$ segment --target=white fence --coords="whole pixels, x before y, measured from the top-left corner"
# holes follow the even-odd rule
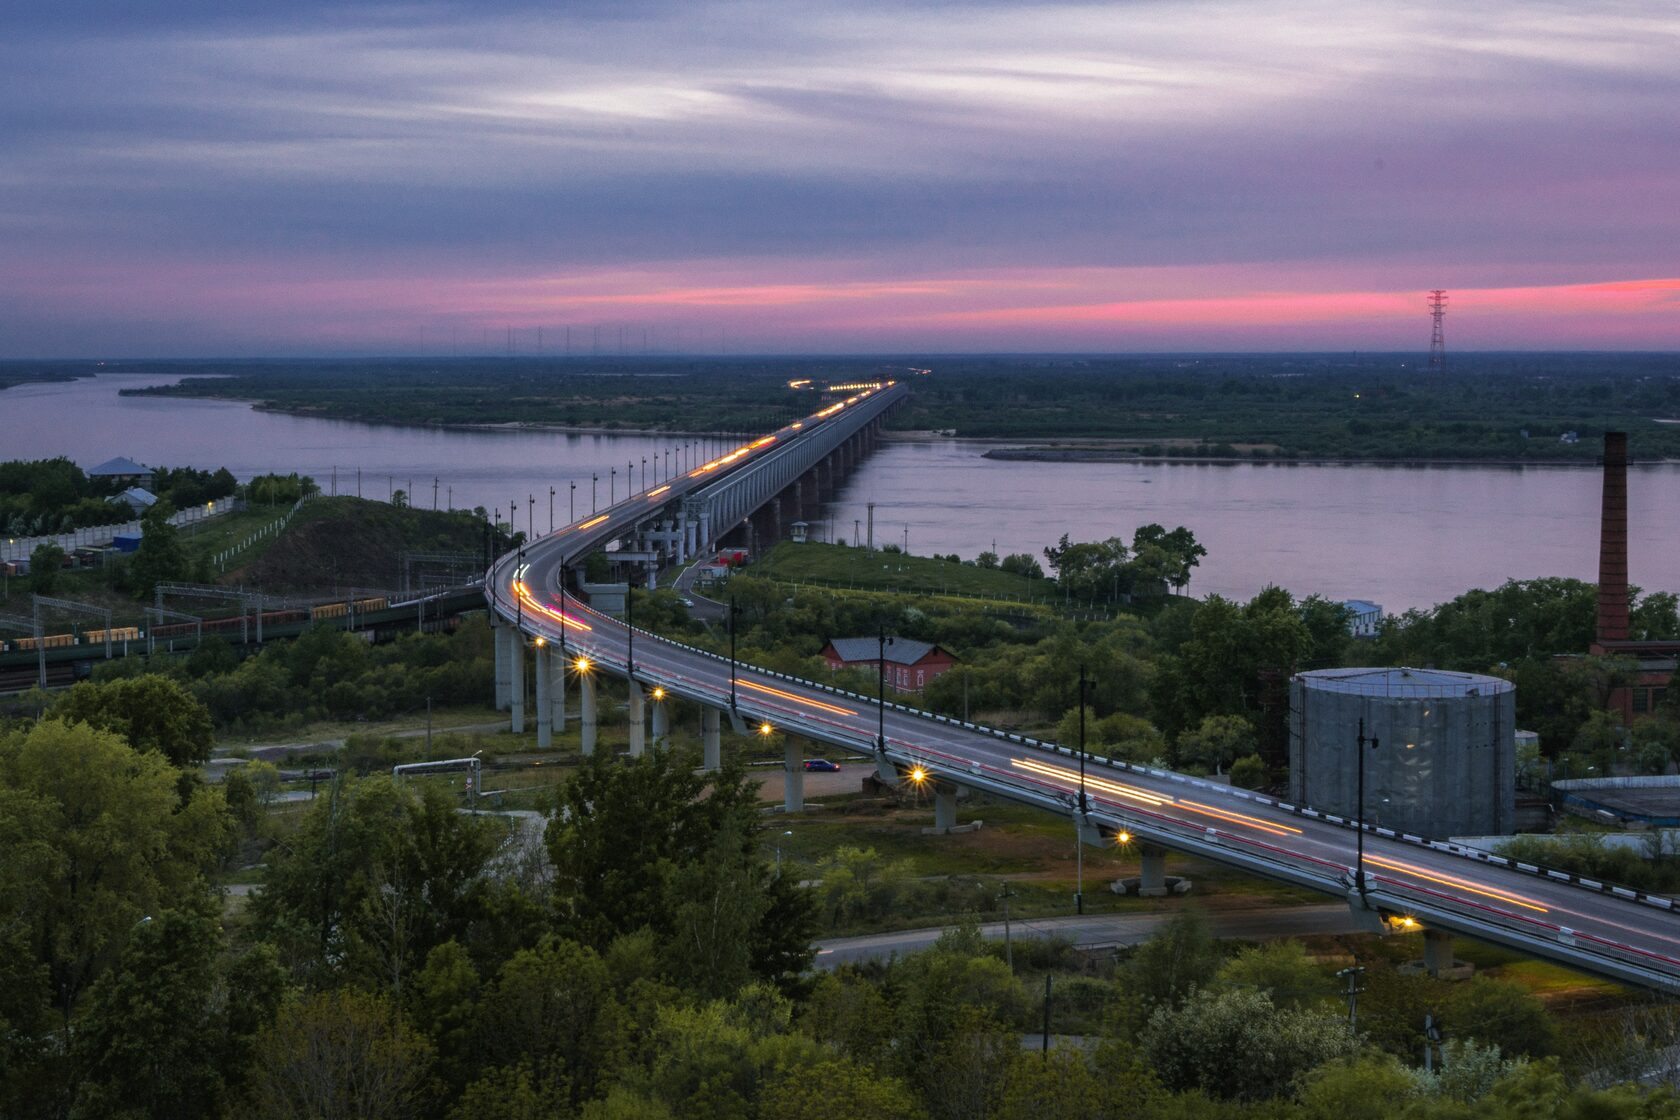
[[[211,559],[219,571],[224,571],[228,563],[256,543],[269,537],[276,536],[283,531],[291,519],[297,512],[313,495],[305,494],[282,516],[256,530],[237,544],[218,553]]]
[[[28,558],[36,547],[45,544],[54,544],[68,552],[76,548],[110,545],[116,535],[138,535],[143,528],[139,519],[115,524],[85,527],[67,533],[23,538],[9,538],[0,542],[0,561],[11,561]],[[170,517],[169,522],[179,528],[246,509],[246,501],[236,498],[224,498],[211,503],[182,510]]]

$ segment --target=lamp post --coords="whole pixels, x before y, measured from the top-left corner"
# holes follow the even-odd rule
[[[597,495],[598,473],[592,471],[591,502],[591,514],[595,513],[597,508]]]
[[[1379,741],[1376,736],[1367,737],[1364,732],[1365,721],[1362,716],[1358,723],[1358,732],[1356,740],[1356,786],[1357,818],[1356,847],[1356,886],[1363,901],[1366,894],[1366,881],[1363,866],[1363,842],[1365,827],[1365,795],[1364,791],[1365,771],[1365,748],[1378,749]]]
[[[549,504],[548,530],[551,535],[554,530],[554,499],[556,492],[556,488],[551,485],[549,488]]]
[[[627,635],[627,675],[633,682],[634,663],[633,659],[634,623],[633,617],[634,587],[627,574],[626,581],[626,613]]]
[[[615,503],[616,499],[615,495],[616,491],[615,487],[616,483],[616,467],[609,469],[609,507]]]
[[[522,629],[522,617],[523,595],[519,594],[519,589],[517,585],[521,578],[521,574],[524,567],[524,548],[522,544],[518,553],[518,565],[516,569],[513,589],[515,594],[517,625]]]
[[[894,639],[887,638],[884,632],[884,624],[879,624],[878,629],[878,725],[877,752],[881,757],[885,757],[884,713],[885,671],[885,648],[893,643]]]
[[[1085,780],[1086,760],[1086,732],[1085,705],[1087,686],[1085,666],[1081,664],[1078,686],[1079,732],[1079,787],[1078,810],[1081,818],[1076,824],[1076,853],[1077,875],[1075,900],[1077,913],[1083,915],[1083,828],[1089,809]]]
[[[730,596],[728,607],[730,662],[730,706],[732,713],[737,707],[737,690],[736,683],[737,673],[736,650],[736,617],[739,612],[734,596]]]
[[[565,631],[566,587],[567,577],[566,558],[562,555],[559,570],[559,585],[560,591],[559,604],[560,618],[559,616],[560,629],[559,644],[563,660],[565,653]]]
[[[569,515],[568,524],[575,523],[575,505],[577,484],[575,480],[570,482]]]

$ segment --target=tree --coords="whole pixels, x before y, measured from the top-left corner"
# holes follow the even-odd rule
[[[1029,579],[1041,579],[1045,575],[1037,560],[1027,553],[1017,553],[1005,556],[999,563],[1000,570],[1012,574],[1020,575]]]
[[[120,734],[137,751],[159,753],[175,767],[200,767],[209,757],[213,742],[213,727],[208,709],[175,679],[158,674],[147,674],[99,683],[81,682],[69,690],[51,709],[51,715],[66,721],[79,722]]]
[[[244,957],[221,965],[222,936],[210,905],[191,911],[168,910],[140,922],[114,965],[90,990],[87,1009],[74,1036],[81,1070],[73,1117],[213,1117],[222,1115],[230,1090],[241,1083],[252,1039],[277,1013],[282,979],[271,955]]]
[[[185,579],[189,573],[190,565],[177,529],[169,520],[174,511],[167,501],[160,500],[147,510],[141,517],[142,538],[129,569],[131,587],[140,598],[150,598],[157,583]]]
[[[830,1059],[813,1066],[787,1070],[768,1084],[759,1097],[759,1115],[784,1120],[915,1120],[923,1114],[902,1082],[847,1059]]]
[[[1231,783],[1234,787],[1253,790],[1263,789],[1271,779],[1268,769],[1258,754],[1252,754],[1238,759],[1231,765],[1229,775]]]
[[[775,966],[784,977],[800,973],[809,957],[809,905],[803,892],[771,887],[756,851],[760,822],[755,793],[738,762],[713,775],[698,774],[695,759],[682,751],[659,751],[622,763],[598,754],[566,781],[544,839],[554,865],[560,929],[586,944],[604,949],[614,938],[647,927],[664,939],[683,929],[693,938],[708,924],[715,935],[728,926],[746,929],[749,958],[758,967]],[[728,887],[754,897],[731,897],[729,922],[720,911],[707,915],[707,907],[723,906]],[[726,954],[726,947],[712,939],[717,952]]]
[[[344,987],[306,997],[283,1008],[275,1025],[263,1033],[255,1048],[247,1115],[275,1120],[306,1116],[319,1120],[404,1120],[424,1112],[432,1054],[427,1041],[405,1023],[399,1013],[379,996]]]
[[[137,752],[116,735],[83,725],[50,719],[0,738],[0,837],[7,837],[5,866],[14,862],[45,872],[8,888],[23,904],[11,912],[31,958],[43,965],[52,1004],[65,1025],[79,1010],[89,987],[110,967],[142,917],[173,909],[188,910],[207,895],[204,875],[214,868],[232,836],[232,823],[218,790],[199,787],[183,802],[177,790],[176,773],[159,754]]]
[[[999,555],[993,551],[988,550],[980,552],[975,561],[977,567],[984,569],[997,569],[999,566]]]
[[[477,1026],[480,1052],[496,1066],[525,1069],[532,1089],[538,1094],[565,1097],[573,1108],[598,1094],[617,1065],[624,1042],[625,1016],[613,993],[606,964],[592,949],[549,935],[534,948],[516,953],[505,965],[481,1001]]]
[[[1456,989],[1442,1016],[1446,1030],[1454,1037],[1472,1039],[1517,1057],[1538,1058],[1554,1053],[1558,1047],[1556,1026],[1541,1001],[1527,989],[1516,983],[1478,976],[1473,981]]]
[[[1143,1040],[1145,1054],[1167,1087],[1176,1090],[1199,1089],[1217,1097],[1254,1101],[1274,1097],[1286,1092],[1297,1077],[1328,1061],[1353,1055],[1359,1042],[1344,1019],[1332,1013],[1276,1008],[1264,992],[1235,989],[1223,992],[1197,991],[1181,1007],[1161,1006],[1151,1015]]]
[[[1247,988],[1265,993],[1277,1008],[1298,1009],[1317,1007],[1337,993],[1334,980],[1309,958],[1299,941],[1277,941],[1245,949],[1224,964],[1217,975],[1218,984],[1228,987]]]
[[[1074,1049],[1058,1049],[1047,1055],[1018,1052],[1009,1063],[1000,1088],[998,1107],[992,1115],[998,1120],[1083,1120],[1106,1113],[1106,1095],[1081,1051]]]
[[[1222,956],[1204,913],[1190,907],[1178,912],[1158,929],[1155,935],[1134,953],[1125,970],[1126,989],[1142,1002],[1146,1012],[1161,1006],[1176,1006],[1196,988],[1206,986],[1218,971]]]
[[[1238,715],[1217,715],[1204,718],[1196,729],[1180,732],[1174,756],[1179,764],[1208,768],[1218,773],[1237,759],[1253,754],[1257,744],[1253,726],[1246,717]]]
[[[51,596],[55,590],[66,555],[63,549],[55,543],[48,542],[36,546],[31,552],[29,589],[35,594]]]
[[[270,853],[267,883],[250,908],[254,923],[279,945],[292,968],[320,982],[336,974],[354,976],[389,990],[396,999],[433,947],[463,933],[481,910],[481,901],[488,888],[483,872],[497,844],[484,821],[458,812],[455,800],[435,787],[400,786],[383,777],[336,781],[313,803],[297,830]]]

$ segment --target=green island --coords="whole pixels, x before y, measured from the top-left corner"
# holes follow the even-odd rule
[[[540,426],[580,430],[736,433],[768,431],[818,408],[825,387],[894,378],[910,381],[913,396],[888,419],[889,430],[1022,444],[992,452],[1001,457],[1038,459],[1213,458],[1509,462],[1592,462],[1604,430],[1628,430],[1642,459],[1680,459],[1680,358],[1673,354],[1495,353],[1456,354],[1444,373],[1429,373],[1415,354],[1314,354],[1103,356],[909,356],[901,359],[630,357],[399,359],[381,361],[56,363],[27,368],[32,376],[85,376],[94,372],[153,373],[185,381],[124,392],[237,399],[289,413],[389,425]]]

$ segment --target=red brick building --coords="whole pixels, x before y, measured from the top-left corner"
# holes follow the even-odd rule
[[[953,667],[958,659],[936,644],[894,637],[885,648],[885,667],[887,683],[900,692],[920,692],[930,682]],[[831,670],[850,669],[865,669],[879,674],[880,645],[877,637],[833,638],[823,648],[821,655]]]

